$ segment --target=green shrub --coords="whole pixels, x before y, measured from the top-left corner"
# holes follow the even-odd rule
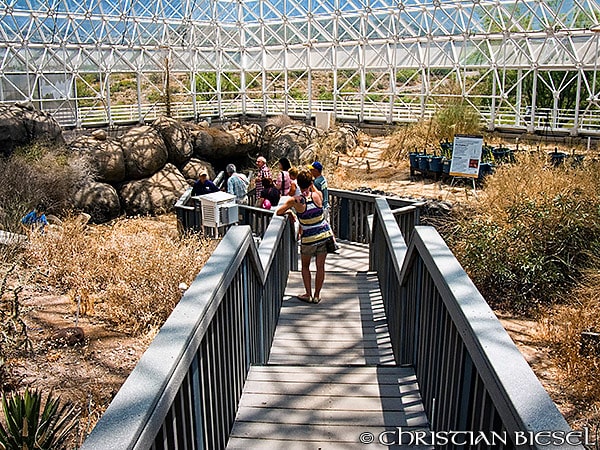
[[[30,391],[27,387],[23,394],[14,394],[2,397],[2,404],[5,422],[5,427],[0,422],[0,444],[7,450],[37,449],[44,450],[58,450],[66,447],[66,443],[76,424],[77,415],[74,407],[67,403],[61,405],[59,397],[54,397],[52,393],[49,393],[42,409],[43,395],[38,390]]]
[[[522,311],[530,310],[539,304],[549,304],[561,301],[593,261],[591,256],[600,249],[600,224],[597,165],[577,169],[548,167],[544,158],[522,156],[520,164],[500,166],[496,173],[488,179],[485,189],[475,204],[458,210],[440,229],[460,262],[488,301],[495,305]]]

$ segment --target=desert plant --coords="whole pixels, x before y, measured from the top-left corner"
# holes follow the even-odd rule
[[[480,119],[476,112],[470,105],[460,102],[449,102],[442,108],[438,110],[433,119],[433,138],[435,143],[445,140],[453,141],[455,134],[477,134],[481,132],[481,126]]]
[[[578,428],[598,426],[600,422],[600,356],[598,346],[588,351],[583,351],[582,332],[600,332],[600,292],[597,287],[600,282],[600,259],[595,259],[594,264],[595,268],[585,272],[581,280],[568,297],[566,304],[553,306],[544,312],[537,335],[542,344],[551,347],[550,356],[558,373],[556,378],[561,390],[579,406],[571,413],[573,417],[569,417],[570,422],[583,422]]]
[[[487,180],[484,194],[469,207],[455,209],[455,214],[440,227],[453,251],[489,302],[518,310],[530,310],[539,304],[549,304],[562,300],[584,271],[590,266],[591,256],[600,249],[600,200],[597,195],[599,189],[596,165],[578,169],[547,167],[545,157],[521,155],[518,164],[498,167],[496,173]]]
[[[74,406],[67,403],[61,404],[59,397],[54,397],[51,391],[43,402],[43,394],[36,390],[30,391],[27,387],[23,394],[2,395],[2,404],[5,422],[5,427],[0,422],[0,444],[7,450],[37,449],[44,450],[55,450],[64,448],[76,424],[77,413]]]
[[[173,215],[160,218],[121,219],[106,225],[88,227],[75,218],[65,218],[61,232],[50,232],[42,236],[32,236],[26,255],[30,264],[44,273],[44,281],[70,293],[73,299],[79,298],[89,314],[93,312],[126,332],[137,334],[156,329],[164,322],[181,296],[180,283],[190,284],[212,252],[214,243],[204,238],[195,236],[179,237]]]

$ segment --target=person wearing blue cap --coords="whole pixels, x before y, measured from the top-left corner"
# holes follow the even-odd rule
[[[323,198],[323,208],[325,211],[325,216],[328,220],[329,213],[328,188],[327,181],[322,173],[323,169],[322,164],[318,161],[314,161],[310,166],[310,170],[312,175],[314,179],[313,184],[317,190],[321,191]]]
[[[330,221],[330,211],[328,199],[328,186],[327,181],[323,174],[323,165],[319,161],[315,161],[309,166],[311,174],[314,178],[313,185],[318,191],[322,193],[322,202],[325,220],[329,223]],[[333,240],[336,254],[339,247],[337,241],[333,235]]]

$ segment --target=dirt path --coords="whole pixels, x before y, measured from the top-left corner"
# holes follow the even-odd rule
[[[77,318],[74,305],[69,296],[56,293],[52,289],[42,291],[30,288],[24,291],[21,296],[22,317],[27,327],[33,350],[28,356],[13,361],[13,375],[22,386],[32,386],[46,393],[51,390],[62,398],[76,404],[81,409],[81,420],[78,439],[79,443],[93,427],[139,359],[151,341],[153,336],[134,337],[112,330],[108,324],[91,317]],[[70,346],[55,337],[57,331],[77,325],[84,330],[85,338],[81,343]]]
[[[332,178],[331,185],[339,188],[352,189],[364,186],[405,197],[430,199],[452,203],[470,201],[478,191],[473,192],[472,187],[469,183],[465,184],[460,180],[455,180],[455,185],[451,185],[448,181],[438,180],[417,174],[411,176],[408,161],[402,161],[395,165],[383,159],[382,156],[388,145],[389,137],[371,137],[369,142],[346,155],[341,155],[338,161],[339,166]],[[336,175],[338,172],[343,181],[337,179]]]

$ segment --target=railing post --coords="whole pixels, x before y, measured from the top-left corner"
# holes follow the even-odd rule
[[[340,205],[340,211],[339,232],[338,236],[340,239],[349,240],[350,236],[350,223],[349,202],[349,198],[341,198]]]
[[[252,339],[251,335],[250,318],[250,306],[249,279],[249,275],[248,270],[244,270],[242,274],[243,294],[243,304],[244,326],[245,348],[245,354],[246,358],[245,361],[246,367],[250,367],[252,363],[251,359],[252,351],[252,347],[251,343]]]
[[[411,320],[414,320],[414,326],[412,344],[412,354],[410,364],[414,365],[417,361],[418,349],[418,344],[420,341],[420,322],[419,318],[421,313],[422,293],[423,285],[423,264],[421,259],[419,256],[413,264],[413,269],[416,273],[413,281],[414,291],[414,315]]]
[[[194,358],[191,365],[190,376],[192,392],[192,406],[194,413],[194,432],[196,448],[201,449],[205,448],[205,438],[204,436],[202,406],[203,402],[202,395],[202,391],[200,385],[200,380],[201,374],[199,368],[198,358]]]

